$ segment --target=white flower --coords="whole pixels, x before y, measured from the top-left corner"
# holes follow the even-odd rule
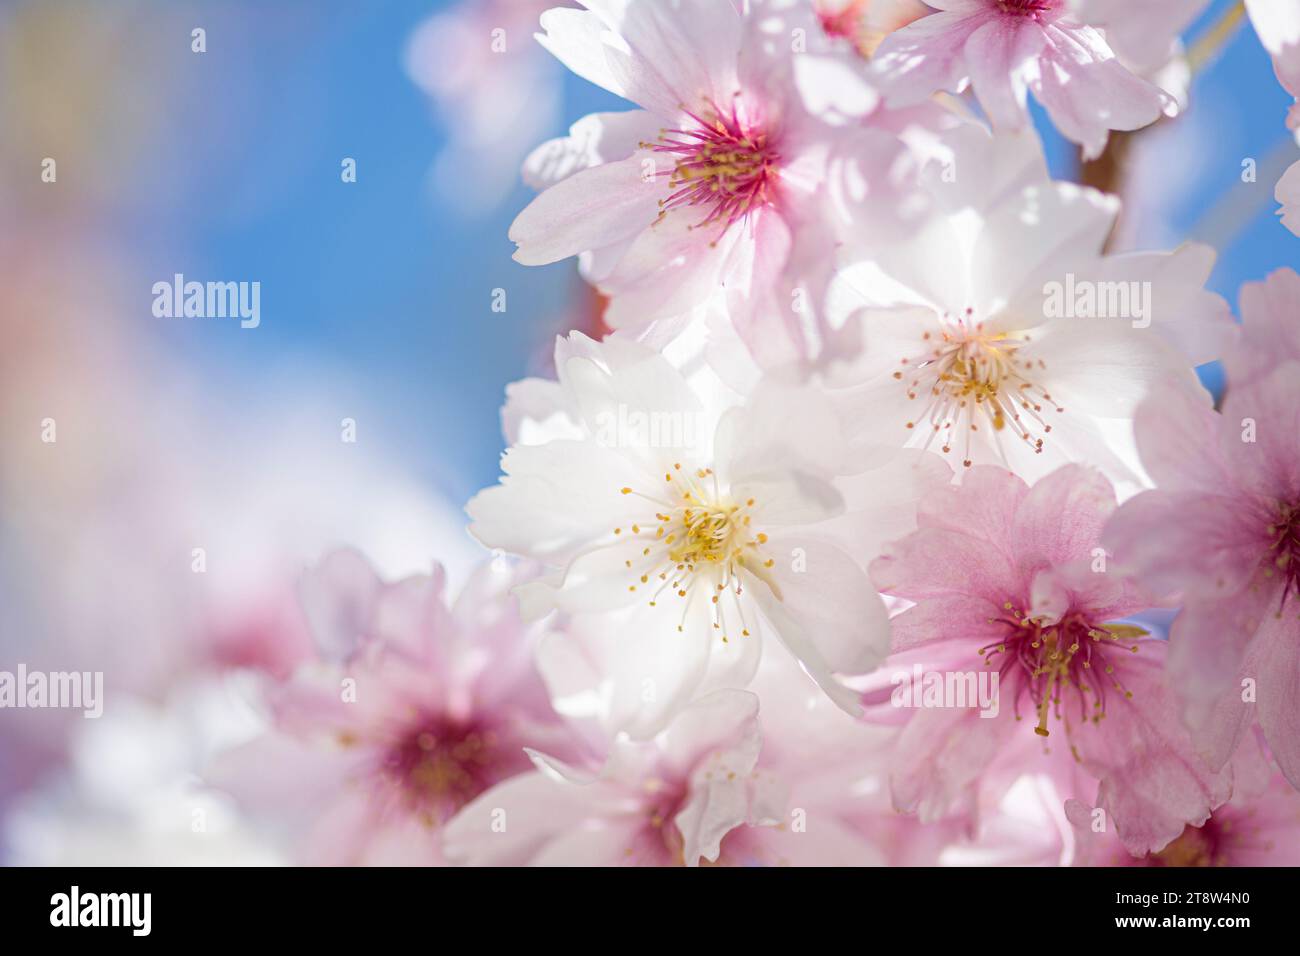
[[[841,540],[845,530],[860,531],[833,479],[845,464],[841,425],[829,404],[813,390],[764,382],[744,400],[701,372],[689,379],[656,351],[617,337],[598,344],[576,333],[556,345],[557,385],[516,388],[511,397],[530,408],[506,408],[507,421],[531,420],[532,444],[516,444],[504,454],[502,483],[479,494],[468,504],[472,533],[487,546],[533,557],[556,569],[550,577],[520,589],[521,602],[534,614],[556,609],[575,616],[566,631],[602,634],[605,642],[603,669],[612,724],[641,737],[654,734],[688,701],[709,688],[746,686],[759,662],[760,636],[767,631],[789,649],[818,684],[845,710],[855,710],[855,695],[832,676],[870,671],[888,649],[887,615],[879,598]],[[902,460],[845,485],[847,493],[883,508],[910,493],[911,461]],[[539,422],[556,422],[554,439]]]
[[[1276,75],[1282,87],[1297,100],[1288,117],[1288,126],[1293,130],[1300,130],[1300,5],[1291,0],[1246,0],[1245,6],[1261,42],[1272,58]]]
[[[1300,5],[1291,0],[1248,0],[1246,7],[1260,40],[1272,58],[1275,72],[1280,83],[1297,101],[1288,114],[1287,124],[1300,142]],[[1282,205],[1278,212],[1284,226],[1300,236],[1300,161],[1288,168],[1276,185],[1275,198]]]
[[[1049,180],[1034,137],[995,135],[970,125],[948,135],[952,161],[936,165],[929,187],[941,209],[912,239],[871,250],[873,261],[856,261],[842,270],[834,299],[841,314],[852,313],[863,348],[841,371],[840,381],[855,383],[841,397],[858,412],[859,438],[872,444],[890,443],[936,450],[967,467],[981,463],[1002,463],[1024,477],[1037,476],[1067,461],[1090,460],[1119,480],[1136,480],[1122,453],[1135,406],[1153,383],[1171,376],[1192,377],[1191,366],[1220,356],[1235,331],[1226,302],[1201,288],[1215,261],[1212,248],[1187,243],[1176,251],[1106,255],[1101,250],[1118,214],[1118,200],[1093,190]]]

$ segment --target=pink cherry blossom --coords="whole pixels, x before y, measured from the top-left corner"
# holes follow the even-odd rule
[[[524,745],[546,746],[567,757],[573,752],[531,661],[529,640],[507,592],[517,576],[506,569],[483,565],[453,604],[445,600],[443,570],[391,584],[382,583],[359,554],[344,550],[330,555],[304,580],[303,595],[321,658],[269,692],[273,731],[216,759],[208,777],[263,817],[280,821],[299,861],[326,864],[437,864],[441,858],[437,829],[483,790],[530,767]]]
[[[1005,812],[994,815],[982,842],[970,841],[967,821],[956,816],[930,826],[893,811],[884,777],[898,730],[853,720],[834,707],[788,659],[766,658],[752,693],[726,689],[704,696],[679,713],[653,741],[635,743],[618,734],[609,739],[606,758],[573,767],[536,752],[532,755],[538,770],[496,786],[462,811],[445,830],[448,859],[475,865],[669,865],[826,866],[937,865],[952,851],[985,861],[1051,862],[1060,852],[1050,835],[1015,824],[1029,822]]]
[[[1300,276],[1292,268],[1281,268],[1273,272],[1260,282],[1243,283],[1239,295],[1240,308],[1243,319],[1240,343],[1224,357],[1230,382],[1243,383],[1262,377],[1283,362],[1300,360],[1300,324],[1295,320],[1300,311]]]
[[[846,159],[870,173],[868,188],[872,203],[886,210],[906,176],[906,149],[894,133],[857,122],[878,103],[853,53],[826,48],[809,6],[756,2],[744,8],[721,0],[635,0],[619,5],[590,0],[585,11],[557,9],[544,14],[539,41],[576,73],[643,108],[632,112],[591,114],[573,125],[569,136],[540,146],[525,163],[525,179],[543,192],[517,217],[510,230],[518,262],[537,266],[580,254],[584,276],[611,299],[604,318],[611,328],[640,329],[653,322],[681,319],[719,295],[749,348],[767,366],[805,359],[817,332],[805,327],[809,311],[791,306],[819,295],[834,268],[834,234],[825,185]],[[791,49],[792,23],[808,38],[809,49],[797,56]]]
[[[1163,678],[1165,644],[1123,620],[1148,606],[1148,599],[1128,579],[1110,570],[1099,544],[1100,531],[1115,507],[1114,489],[1097,471],[1071,464],[1029,486],[1003,469],[978,466],[965,473],[962,484],[921,504],[917,531],[899,541],[872,565],[872,577],[880,590],[916,603],[892,619],[896,657],[888,667],[913,660],[939,673],[987,672],[999,678],[995,715],[956,701],[908,712],[891,784],[898,807],[932,820],[971,804],[986,772],[1014,780],[1024,747],[1041,743],[1044,771],[1075,781],[1063,792],[1077,796],[1091,782],[1096,792],[1082,797],[1112,817],[1121,840],[1135,854],[1158,849],[1177,837],[1188,823],[1199,824],[1231,793],[1231,775],[1214,773],[1200,761],[1179,721],[1174,695]]]
[[[941,90],[959,93],[970,87],[995,127],[1014,131],[1028,125],[1027,94],[1032,91],[1064,136],[1082,145],[1085,157],[1094,158],[1104,150],[1110,130],[1136,130],[1177,109],[1173,97],[1123,67],[1099,30],[1077,19],[1064,0],[933,0],[938,11],[891,34],[879,45],[874,62],[889,106],[914,104]]]
[[[1169,669],[1186,703],[1186,716],[1212,766],[1224,766],[1255,719],[1286,778],[1300,788],[1300,380],[1300,361],[1285,359],[1256,380],[1231,381],[1221,414],[1215,412],[1204,395],[1172,387],[1143,405],[1136,420],[1137,441],[1144,466],[1158,486],[1125,502],[1105,534],[1106,546],[1152,590],[1183,594],[1184,608],[1172,628]]]
[[[761,739],[757,717],[758,697],[742,690],[721,690],[705,696],[681,711],[658,737],[638,743],[619,735],[609,741],[605,758],[579,767],[531,750],[535,769],[495,786],[466,806],[446,828],[444,839],[448,860],[475,865],[695,866],[700,863],[746,865],[754,861],[753,827],[774,824],[774,782],[756,770]]]
[[[1137,858],[1128,853],[1113,833],[1082,805],[1073,801],[1067,812],[1075,828],[1075,865],[1168,867],[1279,866],[1300,866],[1300,795],[1282,775],[1266,765],[1264,757],[1253,744],[1246,745],[1234,761],[1234,792],[1231,799],[1214,810],[1204,824],[1188,825],[1180,836],[1160,850]]]

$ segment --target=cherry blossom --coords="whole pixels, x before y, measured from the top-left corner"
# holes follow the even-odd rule
[[[838,400],[870,415],[858,414],[854,440],[932,449],[965,466],[996,462],[1029,479],[1075,459],[1093,462],[1117,480],[1133,480],[1133,470],[1109,432],[1127,420],[1152,385],[1176,374],[1191,380],[1191,367],[1222,355],[1235,336],[1230,313],[1222,298],[1201,288],[1215,262],[1212,248],[1190,243],[1172,252],[1103,253],[1103,243],[1115,224],[1119,201],[1090,189],[1049,180],[1033,136],[994,134],[967,125],[944,136],[950,159],[931,163],[926,180],[936,211],[912,237],[857,251],[848,248],[831,299],[839,321],[856,327],[857,355],[847,354],[837,374]]]
[[[1285,360],[1257,380],[1231,384],[1221,414],[1201,397],[1173,388],[1143,406],[1136,423],[1143,464],[1159,486],[1126,502],[1106,532],[1106,545],[1152,589],[1183,595],[1184,606],[1171,635],[1169,669],[1186,703],[1186,715],[1213,766],[1224,766],[1251,724],[1257,719],[1273,756],[1289,780],[1300,788],[1300,606],[1297,596],[1300,565],[1300,363]]]
[[[1207,820],[1198,825],[1189,824],[1177,838],[1158,851],[1137,858],[1127,852],[1101,818],[1076,801],[1067,808],[1076,833],[1075,865],[1169,867],[1300,866],[1300,794],[1279,774],[1269,768],[1263,754],[1252,744],[1244,748],[1234,763],[1235,784],[1232,799],[1216,808]]]
[[[266,734],[216,757],[206,777],[287,834],[289,852],[300,862],[328,864],[439,864],[438,828],[486,788],[529,767],[524,745],[547,745],[567,756],[581,745],[565,734],[531,660],[526,632],[507,593],[518,574],[488,563],[477,572],[453,604],[446,601],[442,570],[390,584],[382,583],[359,554],[346,550],[329,555],[304,581],[303,594],[321,657],[281,685],[268,689],[273,728]]]
[[[955,93],[971,88],[995,128],[1015,131],[1028,125],[1027,95],[1032,91],[1063,135],[1082,146],[1086,158],[1100,156],[1111,130],[1134,130],[1152,123],[1163,113],[1176,113],[1174,98],[1123,67],[1099,30],[1077,18],[1065,0],[935,0],[937,11],[888,35],[877,49],[874,62],[887,103],[893,107],[918,103],[941,89]]]
[[[478,865],[695,866],[701,863],[749,865],[752,827],[777,824],[768,805],[773,784],[755,770],[761,741],[757,696],[741,690],[719,690],[688,705],[653,741],[635,742],[621,735],[610,741],[605,759],[590,768],[570,765],[542,753],[529,751],[536,768],[496,786],[465,807],[444,831],[445,852],[451,861]]]
[[[886,612],[844,540],[845,494],[834,482],[847,466],[837,413],[813,389],[769,383],[743,400],[708,375],[689,378],[659,353],[618,336],[598,344],[577,333],[556,343],[557,387],[529,389],[543,404],[531,416],[556,418],[554,408],[571,409],[574,418],[558,417],[558,429],[536,444],[516,444],[504,455],[502,484],[482,492],[468,504],[472,533],[485,544],[544,563],[555,571],[520,590],[527,613],[596,614],[595,631],[622,638],[610,661],[617,707],[626,709],[627,728],[642,736],[657,732],[678,708],[709,687],[745,687],[758,665],[761,635],[769,632],[788,648],[823,689],[846,709],[855,709],[855,695],[836,680],[835,673],[863,673],[879,662],[887,646]],[[858,480],[877,480],[884,502],[906,499],[913,461],[902,459]],[[648,699],[641,688],[647,680],[655,689]],[[599,616],[617,614],[616,625]]]
[[[870,203],[882,218],[903,215],[895,208],[911,167],[895,123],[871,128],[859,122],[878,102],[853,54],[816,43],[819,33],[809,5],[753,2],[747,14],[731,3],[712,0],[632,0],[624,5],[593,2],[584,11],[557,9],[543,14],[540,41],[575,73],[643,107],[633,112],[592,114],[575,123],[568,136],[540,146],[525,163],[525,179],[542,193],[517,217],[510,230],[518,262],[537,266],[581,254],[584,276],[611,299],[604,317],[611,328],[639,329],[658,321],[680,320],[719,295],[747,345],[765,366],[806,359],[816,331],[805,326],[816,313],[802,302],[818,298],[834,266],[834,216],[828,209],[828,181],[865,170]],[[790,33],[795,22],[805,39],[796,52]]]
[[[992,772],[1011,780],[1022,759],[1016,751],[1040,741],[1049,773],[1074,781],[1065,792],[1105,811],[1127,849],[1137,854],[1158,850],[1179,836],[1187,824],[1200,825],[1231,793],[1231,773],[1216,773],[1201,761],[1179,720],[1176,696],[1164,677],[1165,644],[1128,619],[1151,605],[1150,599],[1125,576],[1111,571],[1098,537],[1116,505],[1112,486],[1096,471],[1070,464],[1038,481],[1032,488],[1005,470],[989,466],[972,468],[959,485],[922,503],[916,532],[902,539],[871,565],[872,579],[884,592],[915,603],[893,618],[894,666],[915,665],[933,673],[997,677],[996,701],[982,708],[954,698],[909,712],[891,781],[897,806],[932,820],[972,804],[982,775]]]

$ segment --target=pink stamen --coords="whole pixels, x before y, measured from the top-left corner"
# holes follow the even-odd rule
[[[1121,650],[1136,652],[1138,643],[1128,643],[1141,629],[1092,625],[1081,613],[1070,613],[1053,625],[1028,617],[1008,602],[1005,614],[995,621],[1006,626],[1006,636],[979,649],[986,665],[997,670],[1001,686],[1012,689],[1014,711],[1018,719],[1020,697],[1027,694],[1037,715],[1036,733],[1044,737],[1051,735],[1047,726],[1050,715],[1065,721],[1069,732],[1069,712],[1063,713],[1061,705],[1073,697],[1080,725],[1098,722],[1105,717],[1108,692],[1131,696],[1115,675],[1114,661]],[[1126,643],[1119,643],[1122,632]]]
[[[1053,0],[998,0],[998,5],[1003,12],[1009,14],[1030,17],[1037,19],[1043,14],[1051,11],[1054,5]]]
[[[773,201],[777,166],[780,160],[764,128],[741,119],[734,99],[728,112],[710,103],[706,109],[696,112],[683,108],[684,114],[698,125],[689,129],[664,130],[656,143],[641,143],[642,148],[675,157],[674,169],[656,174],[668,177],[674,192],[660,202],[660,221],[673,209],[701,206],[702,216],[691,228],[718,227],[718,238],[752,211]]]

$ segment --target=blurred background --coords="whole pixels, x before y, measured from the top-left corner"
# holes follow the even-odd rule
[[[243,732],[212,672],[249,665],[276,673],[291,668],[305,641],[293,591],[297,573],[334,545],[354,544],[390,577],[424,570],[440,559],[457,580],[480,555],[463,530],[462,501],[497,477],[500,404],[507,381],[546,371],[553,336],[570,328],[599,329],[599,302],[579,280],[572,261],[532,270],[513,263],[506,228],[530,197],[516,174],[524,154],[589,111],[627,106],[562,70],[530,37],[545,3],[534,0],[285,0],[0,1],[0,668],[104,670],[111,707],[101,724],[64,710],[0,710],[0,861],[106,861],[172,859],[193,805],[194,769],[210,749]],[[1240,284],[1300,260],[1300,241],[1276,223],[1273,183],[1300,152],[1282,124],[1289,102],[1248,25],[1195,77],[1186,114],[1132,138],[1119,182],[1128,204],[1117,247],[1162,248],[1195,238],[1221,251],[1210,285],[1235,305]],[[155,318],[153,285],[180,273],[192,281],[260,282],[260,326],[242,329],[237,319]],[[1043,129],[1055,176],[1081,178],[1073,147]],[[229,839],[222,852],[260,860],[255,842]],[[1188,32],[1192,42],[1230,4],[1220,0]],[[1258,163],[1256,182],[1242,182],[1243,160]]]

